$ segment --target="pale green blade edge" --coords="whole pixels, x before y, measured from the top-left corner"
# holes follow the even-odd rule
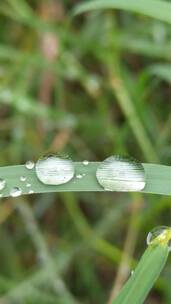
[[[69,182],[63,185],[53,186],[45,185],[38,180],[36,176],[35,169],[29,170],[23,165],[0,167],[0,177],[6,180],[7,184],[5,188],[2,192],[4,197],[8,197],[11,188],[16,186],[22,188],[24,194],[28,194],[29,189],[32,189],[36,193],[61,192],[69,192],[92,191],[96,192],[101,191],[105,191],[98,183],[96,179],[96,170],[100,162],[91,162],[86,166],[81,162],[75,162],[75,175],[85,173],[85,176],[83,178],[79,179],[75,177]],[[144,193],[149,193],[165,195],[171,195],[171,167],[162,165],[152,164],[143,164],[145,170],[146,180],[146,185],[143,191],[140,191]],[[20,176],[27,176],[27,181],[25,182],[20,181]],[[30,183],[32,185],[31,188],[26,188],[26,183]]]
[[[171,4],[165,1],[155,0],[141,0],[137,1],[133,0],[96,0],[92,1],[85,1],[82,3],[77,5],[74,10],[73,15],[75,15],[89,11],[99,9],[120,9],[136,13],[143,14],[145,15],[168,23],[171,24],[171,13],[170,15],[171,8]]]

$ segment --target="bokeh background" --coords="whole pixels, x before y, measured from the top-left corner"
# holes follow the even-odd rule
[[[101,161],[112,154],[129,155],[143,162],[171,164],[171,116],[170,111],[171,97],[171,28],[166,24],[141,16],[119,11],[92,12],[71,19],[71,12],[79,0],[5,0],[0,2],[0,166],[21,164],[30,159],[35,160],[47,152],[62,153],[69,155],[73,160]],[[136,262],[146,248],[146,235],[153,228],[160,225],[170,225],[170,198],[161,196],[121,193],[75,193],[25,196],[19,199],[2,199],[0,206],[0,304],[17,303],[98,304],[111,303],[111,297],[117,294],[126,279],[130,276]],[[161,276],[147,299],[145,304],[171,303],[171,260],[169,259]]]

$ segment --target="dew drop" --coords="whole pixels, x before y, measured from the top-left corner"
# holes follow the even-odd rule
[[[28,183],[27,182],[26,187],[31,187],[31,185],[32,184]]]
[[[34,168],[35,164],[33,161],[29,160],[30,161],[27,161],[25,165],[27,169],[31,170],[32,169]]]
[[[96,173],[96,177],[99,183],[105,190],[110,191],[138,191],[142,190],[145,186],[146,183],[145,178],[145,172],[142,164],[132,160],[132,159],[127,158],[123,158],[119,156],[111,156],[103,161],[99,166],[97,169]]]
[[[68,182],[73,178],[74,174],[74,167],[73,162],[69,159],[62,158],[55,155],[52,155],[45,157],[38,160],[36,164],[36,173],[38,178],[42,183],[50,185],[58,185],[63,184]]]
[[[34,192],[31,188],[28,192],[29,194],[33,194]]]
[[[84,160],[83,163],[83,165],[88,165],[89,163],[89,161],[88,160]]]
[[[0,178],[0,190],[3,190],[4,189],[6,185],[6,181],[4,179]]]
[[[82,174],[78,174],[77,173],[76,178],[80,179],[83,178],[84,175]]]
[[[171,227],[165,226],[160,226],[153,229],[153,230],[148,233],[147,238],[147,243],[148,247],[150,245],[161,244],[166,245],[166,243],[170,252],[171,250]]]
[[[0,198],[4,197],[3,196],[2,192],[1,194],[0,192]]]
[[[26,177],[25,176],[21,176],[20,179],[20,181],[24,182],[25,180],[26,182]]]
[[[10,196],[13,197],[17,197],[21,195],[22,193],[22,192],[21,188],[17,187],[13,187],[10,191]]]

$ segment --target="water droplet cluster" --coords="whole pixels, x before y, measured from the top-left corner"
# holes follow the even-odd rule
[[[145,172],[142,164],[134,161],[127,158],[123,158],[119,156],[111,156],[98,165],[96,173],[96,177],[99,184],[107,191],[140,191],[144,188],[146,183],[145,178]],[[43,184],[50,185],[61,185],[67,183],[74,178],[82,180],[81,179],[87,175],[82,172],[75,172],[75,167],[73,161],[67,158],[63,158],[56,155],[49,155],[41,158],[35,163],[30,160],[26,162],[25,166],[27,170],[31,170],[35,168],[35,170],[37,177]],[[32,186],[27,177],[23,175],[19,178],[22,183],[24,187],[28,188],[27,193],[31,194],[35,192],[31,188]],[[14,186],[10,191],[10,195],[13,197],[17,197],[21,195],[23,191],[18,185],[14,185]],[[4,189],[6,185],[6,181],[2,178],[0,178],[0,191]],[[89,161],[85,160],[81,163],[85,166],[89,166]],[[2,196],[3,196],[1,192],[0,194]]]
[[[131,160],[127,158],[123,158],[119,156],[111,156],[102,162],[97,169],[96,173],[96,177],[98,182],[105,190],[112,191],[138,191],[142,190],[145,186],[145,173],[142,164]],[[51,156],[44,157],[38,160],[36,164],[36,173],[39,180],[43,183],[49,185],[60,185],[69,182],[73,178],[75,174],[74,165],[72,161],[68,159],[61,158],[52,154]],[[77,179],[81,179],[85,174],[80,173],[75,175]],[[89,163],[87,160],[83,160],[83,165],[87,166]]]
[[[22,188],[16,185],[14,185],[9,191],[9,195],[12,197],[19,197],[23,192]],[[35,165],[33,161],[27,161],[25,165],[26,169],[31,170],[33,169]],[[5,180],[1,178],[0,181],[0,190],[3,190],[4,189],[6,185],[6,181]],[[25,182],[27,181],[27,177],[23,175],[22,177],[21,175],[19,179],[23,184],[24,187],[24,181]],[[28,182],[25,186],[26,187],[30,188],[31,186],[30,182],[29,184]],[[30,194],[35,192],[34,191],[30,189],[29,189],[28,193]],[[3,197],[3,193],[0,193],[0,197]]]

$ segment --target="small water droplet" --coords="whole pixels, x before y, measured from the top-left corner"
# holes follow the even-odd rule
[[[78,174],[77,173],[76,178],[81,179],[83,176],[83,174]]]
[[[89,161],[88,160],[84,160],[83,163],[83,165],[88,165],[89,163]]]
[[[26,187],[31,187],[31,185],[32,184],[28,183],[27,182]]]
[[[17,187],[13,187],[10,191],[10,196],[13,197],[17,197],[21,195],[22,193],[22,192],[21,188]]]
[[[28,192],[29,194],[33,194],[34,192],[31,188]]]
[[[31,170],[32,169],[34,168],[35,164],[33,161],[29,160],[30,161],[27,161],[25,165],[27,169]]]
[[[2,192],[1,194],[0,192],[0,198],[4,197],[3,196]]]
[[[163,244],[167,244],[169,251],[171,251],[171,227],[165,226],[160,226],[153,229],[153,230],[148,233],[147,238],[147,245]]]
[[[3,190],[4,189],[6,185],[6,181],[4,179],[0,178],[0,190]]]
[[[24,182],[25,180],[26,182],[26,177],[25,176],[21,176],[20,179],[20,181]]]
[[[38,160],[36,164],[36,173],[38,178],[42,183],[50,185],[58,185],[63,184],[68,182],[73,178],[74,174],[74,166],[73,162],[69,159],[62,158],[55,155],[51,155],[45,157]]]
[[[131,270],[131,277],[134,273],[134,270]]]
[[[96,174],[97,179],[99,183],[105,190],[110,191],[138,191],[142,190],[145,186],[146,183],[145,178],[145,172],[142,164],[129,159],[130,158],[123,158],[119,156],[111,156],[102,162],[97,169]]]

